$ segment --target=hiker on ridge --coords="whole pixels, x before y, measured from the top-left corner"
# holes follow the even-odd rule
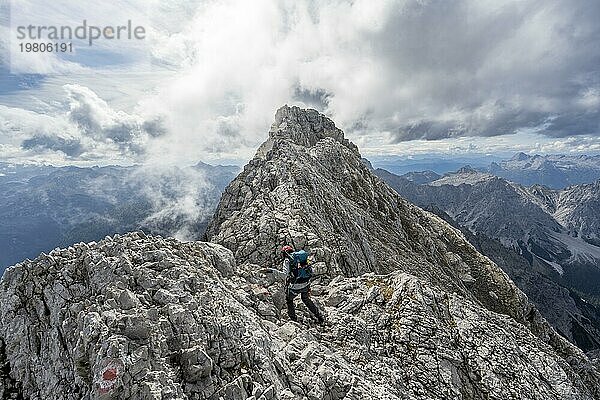
[[[317,319],[321,325],[324,321],[323,317],[310,296],[310,281],[313,272],[311,267],[308,264],[308,252],[301,250],[294,252],[292,246],[286,245],[281,248],[281,257],[283,260],[283,270],[279,270],[272,268],[264,268],[263,272],[268,273],[272,273],[277,277],[286,279],[286,286],[285,284],[287,310],[290,320],[297,321],[295,310],[294,299],[297,294],[300,294],[303,302],[310,311]]]

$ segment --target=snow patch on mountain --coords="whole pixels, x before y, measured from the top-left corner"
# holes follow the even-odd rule
[[[539,258],[544,262],[545,262],[552,266],[559,275],[563,275],[564,274],[564,270],[562,266],[558,263],[554,261],[547,260],[540,257],[537,258]]]

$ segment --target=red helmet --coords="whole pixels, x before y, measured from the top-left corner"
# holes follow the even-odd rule
[[[286,245],[282,247],[281,250],[282,253],[287,253],[285,254],[293,252],[293,248],[289,245]]]

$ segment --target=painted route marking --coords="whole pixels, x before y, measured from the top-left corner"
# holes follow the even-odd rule
[[[99,394],[105,394],[110,392],[115,386],[123,370],[124,366],[123,362],[118,359],[106,359],[101,362],[101,367],[95,381],[96,386]]]

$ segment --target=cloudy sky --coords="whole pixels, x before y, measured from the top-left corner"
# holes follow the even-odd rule
[[[592,0],[494,1],[477,0],[461,1],[301,1],[239,0],[199,1],[125,1],[113,6],[84,1],[0,0],[2,30],[0,37],[0,160],[48,162],[58,164],[159,163],[244,162],[265,138],[276,109],[286,103],[316,108],[328,114],[367,155],[506,155],[519,151],[542,153],[600,153],[600,23],[600,2]],[[16,54],[16,25],[25,24],[78,25],[84,19],[100,26],[121,25],[130,20],[145,27],[148,36],[142,41],[100,40],[91,47],[78,44],[76,55],[37,54],[25,59]]]

